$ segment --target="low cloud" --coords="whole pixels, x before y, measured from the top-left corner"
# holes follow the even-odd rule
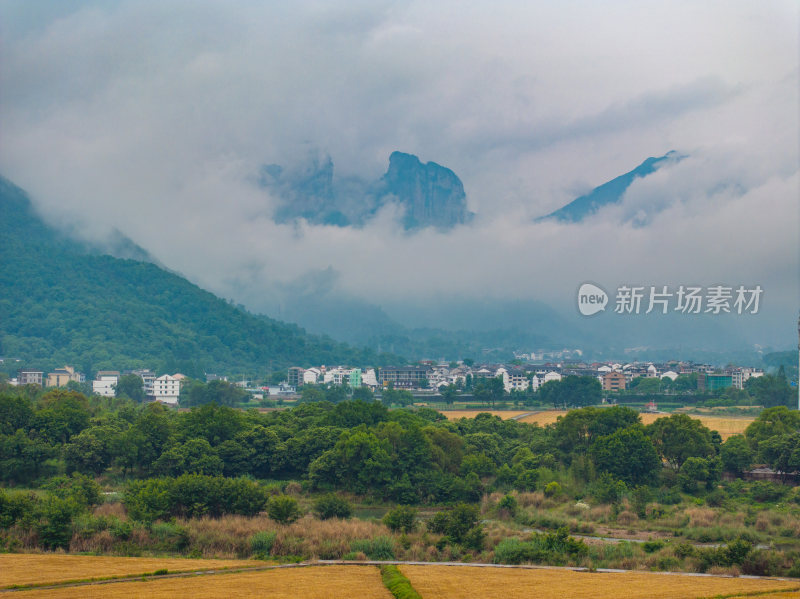
[[[29,191],[44,215],[98,239],[117,228],[152,253],[158,260],[219,294],[271,312],[294,292],[339,293],[386,305],[461,297],[544,300],[558,307],[570,303],[580,282],[665,284],[698,283],[762,284],[768,318],[752,340],[791,342],[798,300],[797,6],[789,2],[760,7],[760,20],[751,20],[749,3],[699,4],[576,3],[569,9],[546,3],[522,6],[366,3],[341,9],[313,3],[276,5],[146,2],[76,4],[74,10],[10,1],[1,7],[3,61],[0,65],[0,172]],[[476,221],[449,231],[403,232],[390,205],[363,229],[273,223],[274,199],[254,182],[262,163],[299,164],[310,150],[330,153],[339,174],[374,179],[385,170],[391,150],[407,151],[452,168],[463,180]],[[532,221],[645,160],[673,149],[689,157],[633,184],[620,204],[579,225]]]

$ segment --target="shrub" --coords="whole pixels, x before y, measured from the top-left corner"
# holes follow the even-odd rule
[[[381,561],[395,560],[395,544],[393,538],[386,536],[380,536],[370,539],[354,540],[351,544],[351,551],[364,553],[369,559]]]
[[[416,526],[416,510],[409,506],[404,506],[400,505],[388,511],[383,518],[383,522],[388,528],[394,532],[400,531],[407,534],[413,532]]]
[[[412,586],[410,582],[399,570],[395,565],[385,565],[381,567],[381,574],[383,582],[386,587],[396,599],[421,599],[421,597]]]
[[[258,557],[262,558],[268,556],[270,553],[274,544],[277,534],[273,531],[261,531],[252,535],[249,540],[251,552]]]
[[[524,563],[563,563],[566,557],[580,557],[588,554],[589,548],[584,542],[569,536],[566,528],[561,528],[557,532],[544,535],[540,534],[533,534],[528,542],[512,538],[502,540],[495,549],[494,558],[495,563],[519,564]]]
[[[642,544],[642,547],[646,553],[653,553],[663,548],[666,544],[662,541],[647,541]]]
[[[289,524],[297,520],[302,515],[297,501],[294,498],[287,495],[278,495],[270,498],[267,504],[267,512],[270,518],[281,524]]]
[[[64,499],[70,498],[82,506],[87,507],[101,503],[101,488],[95,481],[87,476],[76,472],[71,476],[60,476],[52,478],[41,487],[50,491],[57,497]]]
[[[537,563],[545,561],[548,554],[536,545],[530,542],[526,542],[516,538],[505,538],[496,547],[494,551],[494,563],[518,565],[524,563]]]
[[[173,516],[193,517],[207,515],[217,517],[227,513],[247,515],[255,515],[263,509],[266,502],[266,491],[256,483],[245,478],[227,478],[220,476],[210,476],[195,474],[186,474],[175,478],[163,478],[134,481],[128,485],[123,498],[123,502],[130,516],[134,519],[148,522]]]
[[[617,503],[627,491],[627,486],[624,482],[617,480],[609,473],[603,473],[598,478],[590,487],[590,494],[598,501],[602,503]]]
[[[512,495],[508,495],[503,496],[498,503],[498,509],[507,511],[513,517],[516,513],[518,504],[516,498]]]
[[[786,495],[789,490],[789,488],[781,484],[774,483],[767,481],[757,481],[752,484],[750,491],[751,496],[755,501],[762,502],[775,502],[780,500]]]
[[[0,488],[0,529],[6,529],[11,527],[19,521],[32,520],[35,509],[39,501],[38,497],[32,493],[8,493]]]
[[[430,532],[437,534],[445,534],[449,520],[448,513],[443,511],[439,511],[427,522],[427,527]]]
[[[332,493],[330,493],[321,497],[315,502],[313,510],[319,519],[324,520],[335,518],[346,519],[350,517],[352,513],[352,509],[350,503],[346,500]]]
[[[66,499],[51,496],[42,503],[37,511],[37,519],[34,528],[42,545],[47,549],[68,548],[72,533],[72,521],[76,514],[80,512],[83,507],[73,498]]]
[[[545,486],[544,490],[545,496],[550,497],[554,497],[560,494],[562,489],[560,483],[556,482],[557,481],[552,481]]]

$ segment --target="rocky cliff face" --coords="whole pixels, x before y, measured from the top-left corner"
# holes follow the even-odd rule
[[[467,222],[472,214],[467,210],[465,193],[462,183],[452,170],[432,162],[423,165],[416,156],[395,151],[391,154],[388,171],[382,178],[378,196],[384,201],[395,201],[405,209],[404,225],[407,230],[429,226],[447,228]]]
[[[403,225],[407,231],[431,226],[444,229],[468,222],[473,215],[467,209],[463,184],[452,170],[432,162],[424,164],[414,155],[394,151],[390,157],[388,171],[379,181],[369,182],[353,177],[342,180],[335,179],[333,163],[330,157],[312,159],[305,168],[288,173],[278,165],[265,165],[260,171],[260,185],[278,197],[280,203],[275,213],[275,222],[289,222],[302,218],[312,223],[342,226],[361,226],[371,219],[382,206],[392,203],[398,204],[404,212]]]

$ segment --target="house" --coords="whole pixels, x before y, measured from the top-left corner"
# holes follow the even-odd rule
[[[30,369],[22,369],[18,370],[17,383],[19,385],[36,384],[42,387],[44,373],[41,371]]]
[[[322,370],[315,367],[304,370],[303,375],[303,384],[317,384],[319,381],[322,374]]]
[[[153,383],[155,380],[156,376],[154,372],[148,369],[132,370],[130,374],[135,374],[141,378],[143,382],[143,391],[145,396],[153,396]]]
[[[294,367],[289,367],[287,375],[287,384],[294,387],[298,390],[305,383],[304,379],[305,369],[300,367],[292,366]]]
[[[626,389],[626,377],[624,373],[613,371],[603,373],[602,380],[602,387],[604,391],[620,391]]]
[[[152,383],[151,392],[148,396],[148,399],[170,405],[177,405],[180,394],[180,379],[168,374],[165,374],[154,379]]]
[[[116,386],[118,383],[120,375],[119,371],[98,371],[95,378],[92,382],[92,390],[95,395],[100,395],[106,397],[114,397],[116,394]]]
[[[395,367],[389,367],[381,368],[378,373],[378,382],[381,387],[387,387],[391,384],[396,388],[403,389],[420,388],[424,382],[428,380],[431,369],[426,366],[413,366]]]
[[[82,383],[85,382],[85,374],[78,372],[76,372],[74,368],[69,366],[64,366],[63,368],[59,368],[48,374],[46,384],[47,387],[62,387],[67,385],[70,381],[78,383]]]

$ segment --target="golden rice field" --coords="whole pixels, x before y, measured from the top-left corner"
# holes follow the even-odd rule
[[[709,429],[718,431],[724,440],[735,434],[742,434],[750,423],[754,421],[754,417],[731,417],[707,415],[690,415],[691,417],[699,420]],[[520,417],[519,422],[534,423],[544,426],[555,423],[559,416],[564,416],[567,412],[563,410],[547,410]],[[472,418],[483,411],[480,410],[455,410],[442,412],[450,420],[461,418]],[[522,411],[488,411],[492,414],[499,416],[504,419],[509,419],[529,413]],[[641,417],[644,424],[649,424],[660,418],[668,416],[670,414],[642,413]]]
[[[0,554],[0,588],[17,585],[61,582],[71,580],[83,580],[94,578],[136,576],[164,569],[174,572],[208,569],[239,568],[251,566],[264,566],[264,562],[240,560],[191,559],[169,558],[139,558],[92,556],[49,554]]]
[[[13,596],[19,599],[137,599],[144,597],[151,599],[216,599],[220,597],[242,599],[258,598],[281,599],[327,599],[348,598],[371,599],[392,599],[392,595],[383,585],[378,567],[373,566],[330,566],[285,568],[239,573],[228,573],[175,578],[148,579],[141,581],[119,582],[47,589],[35,589],[14,592]]]
[[[590,599],[611,597],[621,599],[690,599],[720,596],[751,595],[757,593],[763,597],[800,597],[800,581],[791,581],[672,575],[650,573],[593,573],[551,569],[537,569],[431,566],[404,566],[399,568],[423,598],[452,599],[471,599],[475,597],[486,599],[520,599],[532,597],[539,599]],[[761,594],[772,592],[793,592],[785,595]]]
[[[731,436],[737,434],[743,434],[748,425],[754,421],[755,417],[732,417],[716,416],[696,415],[690,414],[691,417],[701,421],[709,429],[718,431],[724,441]],[[649,424],[660,417],[664,417],[664,414],[650,414],[646,413],[642,415],[642,420],[644,424]]]
[[[462,418],[473,418],[480,413],[489,413],[493,415],[498,416],[502,419],[509,419],[528,413],[528,411],[513,411],[491,410],[449,410],[440,412],[446,416],[448,420],[456,420]]]
[[[362,599],[392,599],[391,594],[383,585],[378,567],[371,565],[325,565],[224,572],[219,568],[264,565],[253,561],[140,558],[114,558],[49,554],[45,555],[0,555],[0,572],[5,585],[16,583],[53,583],[81,578],[132,575],[166,568],[174,572],[204,568],[203,572],[179,577],[150,577],[133,580],[17,590],[13,595],[22,599],[132,599],[142,597],[157,599],[209,599],[218,597],[291,599],[300,597],[310,599],[357,598]],[[588,599],[607,597],[627,599],[695,599],[718,596],[733,597],[757,595],[773,599],[800,599],[800,581],[671,575],[652,573],[593,573],[541,568],[493,568],[469,566],[403,565],[399,568],[423,598],[452,599],[479,597],[489,599],[557,598]],[[24,578],[19,570],[24,567],[33,574]]]

